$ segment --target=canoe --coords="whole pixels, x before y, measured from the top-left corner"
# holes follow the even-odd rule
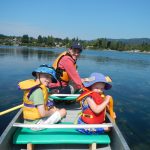
[[[46,135],[48,139],[50,136],[50,139],[48,140],[48,144],[38,143],[35,144],[34,148],[39,150],[42,149],[42,150],[47,149],[45,150],[52,149],[66,149],[70,150],[75,149],[85,150],[86,149],[90,149],[95,150],[93,149],[102,150],[130,150],[130,149],[122,134],[117,126],[117,124],[113,122],[108,114],[107,115],[107,122],[113,124],[113,126],[108,134],[108,136],[110,139],[110,143],[108,144],[99,144],[99,141],[96,145],[92,145],[92,147],[89,147],[89,144],[85,142],[86,143],[82,143],[84,137],[88,139],[89,141],[89,137],[87,137],[92,135],[83,135],[83,138],[82,137],[82,135],[78,135],[82,138],[80,142],[78,138],[75,143],[68,142],[73,139],[68,139],[67,141],[65,141],[56,143],[53,138],[54,134],[51,139],[51,136],[49,133]],[[19,144],[14,144],[14,137],[19,137],[19,135],[16,135],[16,134],[20,128],[16,127],[13,127],[13,125],[17,122],[22,122],[22,109],[20,109],[20,110],[15,116],[9,124],[5,130],[2,134],[0,138],[0,149],[3,150],[12,150],[27,149],[31,149],[34,147],[28,147],[27,144],[23,143]],[[67,110],[67,117],[63,119],[63,122],[74,122],[75,119],[80,110],[80,107],[78,103],[74,103],[69,105],[59,103],[57,106],[59,108],[65,107]],[[68,129],[67,132],[71,131],[68,137],[70,138],[72,136],[70,135],[75,133],[73,132],[72,131],[72,129]],[[24,136],[24,131],[22,136],[23,138]],[[36,132],[36,137],[38,137],[38,135]],[[49,142],[52,140],[54,143]],[[73,134],[73,138],[76,138]],[[25,128],[22,130],[26,130]]]

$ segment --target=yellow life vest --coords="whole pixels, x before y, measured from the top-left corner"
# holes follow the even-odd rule
[[[71,57],[72,58],[70,54],[66,51],[62,53],[57,57],[52,66],[53,66],[53,67],[56,71],[57,78],[61,80],[61,81],[68,82],[69,82],[70,78],[69,78],[68,74],[65,69],[62,69],[58,67],[60,61],[65,55],[66,57],[66,55]],[[74,64],[75,66],[76,68],[76,63]]]
[[[20,89],[24,91],[23,102],[24,103],[23,110],[23,115],[24,119],[33,120],[40,119],[41,117],[41,116],[37,108],[34,104],[32,100],[29,100],[29,98],[31,94],[35,89],[40,88],[41,88],[43,93],[44,99],[44,106],[46,110],[48,109],[46,105],[48,100],[48,92],[47,88],[43,85],[39,83],[35,82],[35,80],[31,79],[30,80],[26,80],[21,82],[18,84]]]
[[[116,115],[114,111],[114,101],[112,97],[113,96],[110,96],[110,100],[106,108],[107,108],[107,112],[109,113],[112,120],[115,121],[116,117]],[[105,97],[107,96],[103,94],[104,95],[102,95],[104,99]]]

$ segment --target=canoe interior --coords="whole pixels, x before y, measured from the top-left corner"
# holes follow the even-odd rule
[[[17,145],[12,143],[13,140],[12,139],[13,136],[15,131],[16,131],[16,127],[12,127],[12,126],[14,122],[22,122],[22,110],[20,110],[12,120],[5,130],[1,136],[0,141],[0,150],[15,150],[26,149],[27,145]],[[111,139],[111,144],[109,145],[102,145],[98,144],[97,147],[98,150],[128,150],[130,149],[122,135],[116,124],[114,124],[114,126],[109,134],[109,135]],[[45,150],[52,149],[61,150],[59,149],[66,150],[74,150],[72,149],[84,150],[89,149],[89,145],[85,144],[48,144],[46,145],[35,145],[35,149],[38,150]],[[78,103],[68,104],[61,103],[56,105],[59,108],[66,108],[67,110],[67,117],[62,120],[68,122],[74,122],[75,119],[77,115],[80,111],[80,107]],[[107,121],[111,121],[108,119],[110,119],[108,115]]]

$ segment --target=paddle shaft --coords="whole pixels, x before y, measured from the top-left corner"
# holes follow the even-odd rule
[[[0,116],[1,116],[8,113],[21,108],[23,107],[23,104],[16,106],[1,112],[0,111]]]
[[[0,111],[0,116],[1,116],[10,112],[14,111],[23,107],[23,104],[16,106],[1,112]],[[56,97],[54,96],[59,97],[66,97],[70,96],[75,98],[79,96],[79,94],[54,94],[50,95],[52,96]]]

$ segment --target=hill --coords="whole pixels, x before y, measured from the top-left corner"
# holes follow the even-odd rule
[[[135,45],[139,45],[145,43],[150,44],[150,38],[132,38],[130,39],[108,39],[111,41],[122,42],[126,44],[130,44],[133,45],[131,44]]]

